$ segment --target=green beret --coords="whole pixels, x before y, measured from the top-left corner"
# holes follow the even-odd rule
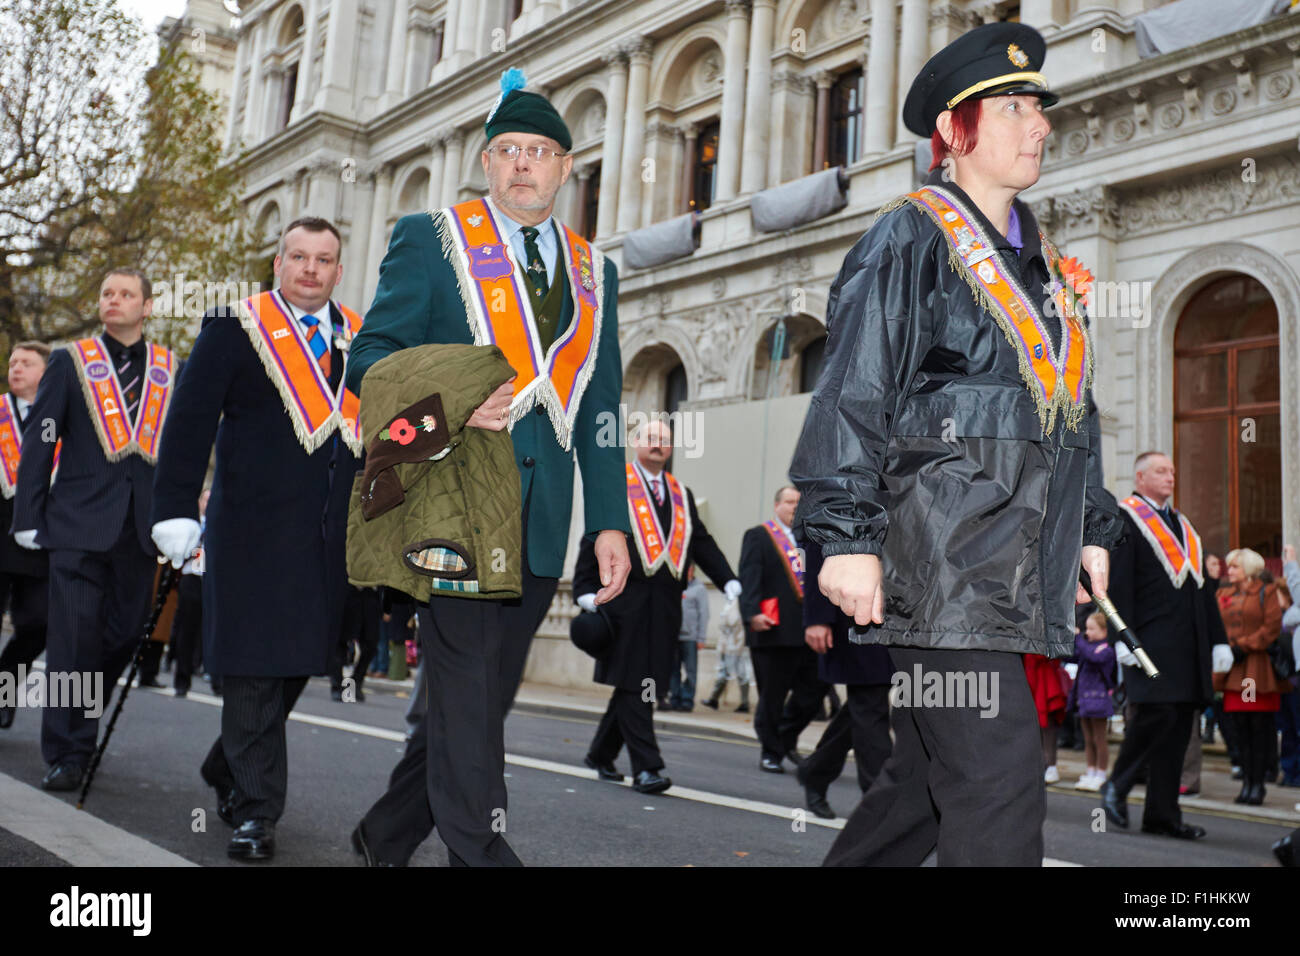
[[[520,132],[549,137],[554,140],[567,152],[572,146],[572,139],[568,128],[559,114],[545,97],[522,89],[526,83],[522,71],[512,68],[502,73],[501,84],[502,92],[486,120],[485,131],[489,141],[501,133]]]

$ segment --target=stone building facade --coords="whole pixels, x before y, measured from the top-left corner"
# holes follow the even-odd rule
[[[485,192],[482,125],[505,67],[518,66],[552,99],[574,132],[574,176],[561,192],[558,212],[620,264],[620,338],[628,409],[685,413],[674,470],[694,488],[711,531],[734,562],[743,530],[765,517],[784,475],[820,359],[827,293],[842,260],[882,204],[914,187],[920,144],[900,125],[901,98],[929,55],[977,23],[1014,18],[1039,28],[1048,40],[1047,74],[1060,95],[1041,182],[1025,195],[1054,239],[1097,275],[1094,326],[1108,484],[1126,494],[1135,454],[1150,447],[1173,451],[1181,472],[1177,502],[1201,529],[1211,550],[1254,545],[1271,558],[1300,537],[1300,421],[1298,414],[1300,282],[1300,16],[1296,12],[1144,60],[1137,52],[1137,19],[1159,0],[1021,0],[1015,3],[912,0],[243,0],[226,143],[247,169],[247,203],[272,255],[280,226],[301,213],[327,216],[345,236],[343,301],[365,310],[395,218]],[[843,166],[847,202],[836,211],[776,232],[758,232],[751,213],[753,197],[831,166]],[[653,268],[628,268],[623,251],[629,234],[692,213],[699,247]],[[533,660],[533,674],[584,681],[588,670],[559,637],[571,606],[563,587]]]

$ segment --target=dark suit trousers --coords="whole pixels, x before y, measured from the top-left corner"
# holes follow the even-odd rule
[[[362,819],[368,843],[378,860],[404,865],[436,825],[453,865],[520,865],[520,861],[506,841],[506,789],[504,779],[504,721],[522,677],[532,637],[548,611],[559,581],[533,575],[524,563],[521,600],[499,601],[435,595],[429,603],[430,628],[419,629],[428,707],[390,778],[388,789]]]
[[[377,652],[382,614],[380,593],[372,588],[362,589],[350,588],[344,605],[343,620],[338,643],[330,650],[329,663],[329,674],[332,688],[342,688],[343,668],[349,642],[356,640],[358,647],[358,655],[351,674],[354,687],[361,688],[368,667]]]
[[[224,790],[233,786],[238,794],[233,813],[236,825],[249,820],[277,821],[283,813],[287,791],[287,746],[285,729],[288,716],[308,681],[307,677],[258,677],[223,675],[221,732],[204,761],[202,771],[204,778]]]
[[[181,576],[177,586],[178,594],[178,604],[171,637],[173,658],[175,666],[173,683],[174,689],[189,691],[196,662],[201,655],[202,601],[202,575],[187,574]]]
[[[888,650],[895,670],[910,673],[918,662],[925,672],[974,672],[976,676],[997,674],[996,717],[982,717],[979,706],[895,707],[892,713],[894,747],[879,774],[831,848],[824,866],[917,866],[937,845],[939,866],[1041,866],[1043,851],[1042,827],[1046,811],[1044,771],[1036,709],[1025,677],[1022,656],[1015,653],[892,647]]]
[[[796,748],[799,735],[809,724],[818,711],[826,686],[818,677],[816,653],[805,644],[798,647],[751,647],[750,652],[759,695],[754,722],[755,730],[765,756],[778,760]]]
[[[1127,796],[1145,763],[1147,770],[1147,791],[1142,822],[1147,825],[1177,824],[1181,822],[1181,812],[1178,805],[1178,789],[1193,717],[1197,709],[1194,703],[1137,703],[1135,719],[1126,726],[1125,736],[1110,776],[1121,798]]]
[[[808,755],[800,771],[800,777],[807,788],[824,795],[830,784],[841,775],[850,748],[854,751],[860,789],[866,794],[892,749],[889,733],[889,685],[847,685],[847,700],[827,726],[814,751]]]
[[[113,548],[106,552],[55,550],[50,555],[48,644],[46,651],[47,673],[102,672],[105,708],[112,689],[130,661],[148,617],[156,560],[141,547],[135,526],[133,508],[128,508],[126,521]],[[42,720],[42,754],[47,763],[73,762],[87,767],[96,745],[98,719],[85,717],[83,708],[45,707]]]
[[[0,654],[0,673],[7,673],[16,680],[17,665],[29,665],[45,650],[47,635],[47,618],[49,583],[48,578],[14,574],[2,574],[0,578],[0,615],[8,607],[14,630],[13,635]]]
[[[633,776],[645,771],[658,771],[665,766],[655,738],[653,724],[653,701],[642,700],[642,692],[615,687],[606,711],[599,724],[589,750],[589,756],[598,763],[613,763],[625,743],[628,748]]]

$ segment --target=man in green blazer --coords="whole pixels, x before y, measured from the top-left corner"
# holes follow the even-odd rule
[[[422,633],[429,711],[390,778],[389,788],[353,831],[352,844],[369,865],[404,865],[435,824],[454,865],[518,865],[506,838],[503,722],[522,677],[532,635],[545,617],[562,571],[572,507],[574,457],[582,473],[586,536],[593,540],[603,586],[596,599],[601,604],[620,594],[630,569],[624,461],[617,425],[622,382],[616,315],[617,270],[599,251],[551,217],[557,192],[572,170],[571,135],[548,100],[526,90],[518,69],[502,76],[502,94],[485,122],[488,144],[481,157],[491,196],[400,219],[394,227],[374,301],[351,348],[347,382],[365,400],[363,375],[376,361],[397,350],[429,343],[496,344],[517,373],[474,412],[466,426],[511,431],[523,502],[523,554],[502,557],[522,561],[523,598],[514,602],[436,595],[430,600],[431,633]]]

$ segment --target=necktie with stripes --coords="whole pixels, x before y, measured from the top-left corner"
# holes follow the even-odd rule
[[[320,328],[320,320],[314,315],[309,314],[302,316],[300,320],[308,328],[307,338],[308,344],[326,376],[329,376],[331,369],[329,345]]]
[[[663,493],[660,483],[661,479],[659,478],[652,478],[651,482],[653,491],[657,504],[662,505],[664,500]]]
[[[129,351],[124,354],[123,361],[117,369],[117,376],[122,385],[122,391],[126,406],[126,416],[129,423],[134,424],[139,403],[141,375],[136,373],[129,382],[125,381],[125,376],[129,374],[131,369],[132,359]]]

